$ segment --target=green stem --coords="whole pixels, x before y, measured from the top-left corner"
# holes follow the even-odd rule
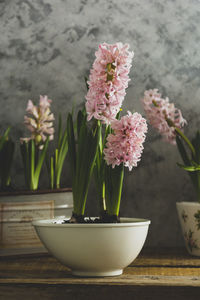
[[[198,170],[197,172],[197,193],[198,201],[200,204],[200,173]]]
[[[33,140],[31,140],[31,155],[30,153],[31,158],[30,156],[31,162],[31,168],[30,172],[31,170],[30,179],[30,188],[31,190],[35,190],[34,180],[35,166],[35,145]]]
[[[100,212],[102,213],[106,210],[105,199],[105,183],[104,168],[105,168],[104,164],[103,155],[103,149],[104,141],[102,137],[102,125],[100,121],[98,120],[97,124],[97,128],[99,128],[100,133],[100,137],[99,142],[97,155],[96,159],[95,170],[95,178],[98,196],[99,206]],[[105,140],[105,135],[104,138]]]
[[[6,180],[5,186],[8,186],[6,187],[10,186],[11,181],[11,177],[9,176]]]
[[[51,181],[51,189],[55,188],[54,187],[54,157],[51,157],[50,160],[50,167]]]
[[[117,205],[115,206],[114,215],[117,215],[118,217],[120,208],[121,200],[121,196],[123,184],[124,172],[124,168],[122,168],[120,175],[119,187],[117,197],[116,195],[117,199],[117,203],[116,203]]]
[[[57,148],[55,151],[55,174],[56,184],[56,188],[59,188],[60,187],[58,175],[58,161],[59,151]]]
[[[175,130],[176,134],[180,136],[186,143],[190,149],[193,155],[195,156],[196,153],[194,148],[192,144],[189,140],[178,127],[176,127],[174,122],[166,116],[166,113],[164,112],[165,119],[169,127],[173,127]]]
[[[103,182],[102,191],[102,205],[103,211],[106,211],[106,207],[105,196],[105,181]]]
[[[194,157],[196,153],[194,148],[192,144],[189,140],[183,133],[179,128],[175,127],[175,130],[178,135],[184,140],[189,147],[193,155]]]
[[[121,201],[121,196],[123,183],[124,173],[124,167],[122,163],[120,166],[115,166],[114,170],[111,166],[106,166],[106,205],[107,213],[110,215],[114,215],[118,216],[119,214],[120,205]]]

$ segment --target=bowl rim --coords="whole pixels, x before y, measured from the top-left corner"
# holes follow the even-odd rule
[[[126,227],[136,227],[149,225],[151,222],[150,220],[141,218],[128,218],[122,217],[120,218],[121,222],[119,223],[93,223],[79,224],[81,223],[76,224],[72,224],[66,223],[68,224],[62,224],[61,222],[65,219],[70,219],[70,217],[65,217],[64,219],[56,218],[52,219],[36,220],[32,222],[32,225],[36,227],[45,227],[64,228],[101,228]]]
[[[181,202],[176,202],[176,206],[180,206],[178,207],[183,206],[200,206],[200,203],[196,201],[196,202],[183,201]]]

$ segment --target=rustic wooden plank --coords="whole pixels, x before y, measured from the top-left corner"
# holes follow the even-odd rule
[[[133,275],[153,275],[172,276],[200,276],[200,268],[194,268],[190,267],[185,268],[179,267],[168,267],[159,266],[155,267],[140,267],[130,268],[130,267],[125,269],[126,274]]]
[[[4,260],[0,260],[0,271],[8,270],[12,271],[21,269],[26,270],[38,270],[38,267],[40,267],[40,270],[49,270],[53,269],[66,271],[67,268],[59,263],[56,259],[48,255],[44,256],[32,257],[31,256],[23,258],[4,258]],[[134,268],[139,267],[183,267],[187,268],[192,267],[199,267],[200,259],[193,257],[185,257],[179,258],[174,257],[168,258],[160,258],[148,257],[140,256],[137,260],[132,263],[130,267]]]
[[[106,285],[100,286],[95,285],[91,286],[81,285],[77,285],[75,289],[73,285],[30,285],[17,285],[13,287],[5,284],[1,286],[0,293],[0,299],[5,300],[20,300],[24,299],[33,300],[37,299],[48,300],[62,300],[66,299],[75,300],[122,300],[120,299],[132,300],[195,300],[199,299],[199,288],[191,287],[184,287],[148,286],[125,286],[121,285],[109,286]]]
[[[200,266],[200,257],[192,256],[188,254],[184,248],[162,248],[154,249],[148,248],[143,250],[136,260],[130,266],[185,266],[183,267],[190,266],[196,266],[196,267]],[[42,253],[40,254],[32,254],[0,257],[0,271],[3,264],[15,263],[19,262],[20,264],[22,263],[29,262],[30,258],[33,262],[38,260],[42,263],[44,261],[48,258],[51,265],[55,260],[53,257],[46,253]]]
[[[2,279],[9,278],[18,278],[20,279],[25,277],[28,278],[57,278],[57,277],[61,278],[70,277],[71,275],[70,270],[62,265],[61,268],[54,268],[57,264],[51,266],[51,268],[46,268],[46,265],[40,265],[34,266],[30,268],[29,266],[19,268],[17,272],[17,268],[9,268],[4,270],[0,275],[0,284],[2,281]],[[181,268],[159,267],[140,267],[130,268],[131,267],[124,269],[124,274],[129,275],[156,275],[161,276],[159,275],[166,276],[195,276],[200,277],[200,268]]]
[[[181,257],[162,258],[143,257],[140,257],[140,258],[132,263],[131,266],[135,267],[136,266],[168,266],[172,267],[175,266],[175,267],[179,266],[186,267],[200,267],[200,259],[196,258],[186,257],[187,258]]]
[[[47,255],[47,256],[36,257],[30,258],[32,257],[18,258],[13,259],[9,258],[5,258],[4,260],[0,260],[0,276],[6,271],[7,273],[12,272],[18,271],[18,272],[22,271],[24,272],[29,270],[34,273],[35,271],[40,272],[50,271],[57,272],[67,272],[69,271],[65,266],[60,264],[56,259],[52,257]],[[199,264],[200,259],[195,258],[191,257],[184,258],[166,258],[160,259],[162,258],[158,258],[144,257],[142,256],[132,263],[130,267],[133,268],[133,273],[136,268],[142,267],[146,268],[155,267],[165,268],[167,267],[171,268],[173,267],[180,268],[179,273],[181,270],[181,268],[196,268],[200,267]]]
[[[19,284],[24,284],[35,285],[39,284],[58,285],[62,284],[71,285],[77,285],[81,284],[88,285],[112,285],[110,286],[118,285],[151,286],[171,286],[200,287],[200,276],[170,276],[148,275],[135,275],[125,274],[118,277],[113,277],[91,278],[79,278],[71,276],[60,278],[24,278],[26,277],[20,278],[4,278],[0,279],[0,284],[8,284],[12,285]]]
[[[66,267],[58,262],[56,259],[49,255],[29,256],[22,257],[8,257],[0,260],[0,278],[20,278],[25,276],[28,278],[34,277],[49,278],[63,277],[70,276],[70,270]],[[168,254],[163,257],[157,258],[148,254],[147,256],[141,255],[130,267],[125,270],[126,273],[132,275],[151,275],[186,276],[200,276],[199,258],[189,256],[175,257]]]
[[[198,260],[188,258],[186,259],[177,258],[163,259],[154,259],[150,258],[146,257],[148,258],[139,258],[141,259],[137,261],[132,263],[131,266],[132,267],[148,266],[148,267],[152,266],[157,267],[155,266],[172,267],[200,267],[200,261]]]
[[[193,266],[200,267],[200,257],[194,256],[189,255],[186,250],[185,248],[161,248],[156,249],[152,248],[148,248],[143,250],[139,256],[131,265],[132,266],[182,266],[186,267],[189,266]]]
[[[133,263],[130,267],[126,268],[123,275],[118,277],[90,278],[78,278],[71,275],[70,270],[61,264],[54,258],[48,254],[19,256],[13,257],[5,257],[0,259],[0,299],[5,300],[11,300],[26,299],[31,300],[36,298],[45,300],[48,299],[76,299],[80,300],[101,299],[118,300],[116,299],[147,300],[166,300],[172,299],[175,300],[188,300],[199,299],[200,289],[200,259],[195,257],[189,256],[184,250],[178,249],[160,249],[156,250],[146,249]]]
[[[5,260],[0,262],[0,278],[24,278],[22,277],[31,278],[50,278],[63,277],[70,276],[70,270],[65,266],[61,264],[54,258],[50,256],[35,257],[31,258],[30,256],[27,258],[17,258],[13,259],[9,258]]]

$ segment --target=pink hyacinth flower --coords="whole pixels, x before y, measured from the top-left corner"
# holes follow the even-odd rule
[[[173,103],[170,103],[168,98],[163,99],[161,95],[158,91],[158,89],[151,89],[144,92],[144,97],[142,100],[143,105],[146,116],[152,126],[159,131],[159,133],[163,136],[166,141],[172,144],[176,145],[176,135],[175,128],[182,129],[187,122],[183,117],[180,109],[177,109]]]
[[[116,116],[119,111],[123,101],[126,94],[125,90],[128,86],[129,78],[128,74],[131,67],[131,62],[134,54],[128,50],[130,46],[127,44],[123,45],[122,43],[110,44],[104,43],[99,45],[99,49],[95,54],[96,58],[93,64],[93,68],[91,69],[88,83],[89,87],[88,92],[86,96],[86,109],[88,116],[88,120],[94,118],[100,120],[104,123],[109,124],[114,120]]]
[[[46,96],[40,96],[39,106],[35,106],[31,100],[28,101],[27,108],[26,110],[29,116],[24,116],[24,123],[29,131],[31,132],[31,137],[25,138],[20,138],[21,142],[25,141],[26,142],[27,142],[32,139],[39,145],[40,149],[42,149],[44,143],[48,135],[51,141],[54,137],[54,130],[53,125],[54,117],[53,112],[52,114],[50,110],[51,100]]]
[[[123,163],[125,167],[129,167],[130,172],[134,166],[135,168],[140,160],[143,149],[143,144],[146,138],[147,126],[146,120],[138,113],[134,113],[128,112],[127,116],[123,116],[120,120],[114,120],[111,124],[111,128],[113,129],[114,133],[109,134],[107,138],[106,148],[104,150],[105,159],[108,165],[112,165],[113,169],[117,164],[117,166]]]

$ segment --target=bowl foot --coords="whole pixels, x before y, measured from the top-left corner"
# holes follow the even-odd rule
[[[118,276],[122,274],[123,272],[123,270],[121,269],[117,270],[111,271],[86,271],[76,270],[72,270],[72,275],[82,277],[97,277],[114,276]]]

